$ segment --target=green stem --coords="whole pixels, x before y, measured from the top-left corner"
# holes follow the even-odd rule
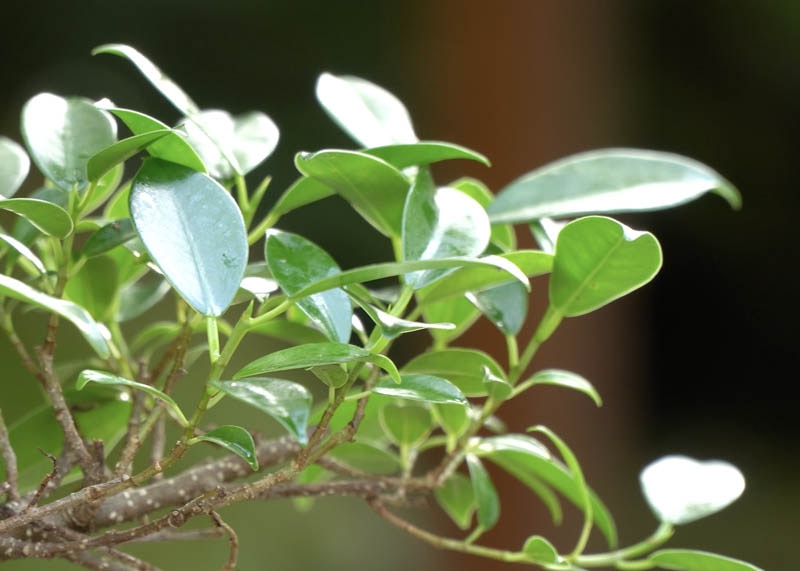
[[[509,380],[514,386],[520,377],[526,370],[542,343],[548,339],[558,326],[563,318],[563,314],[550,305],[543,316],[520,358],[516,365],[510,368],[509,375]]]
[[[670,539],[674,533],[674,525],[663,521],[652,535],[640,542],[625,548],[606,553],[582,555],[574,559],[575,564],[588,567],[615,566],[621,569],[643,569],[652,568],[652,563],[647,567],[641,567],[641,562],[632,562],[628,560],[644,556],[660,546]]]

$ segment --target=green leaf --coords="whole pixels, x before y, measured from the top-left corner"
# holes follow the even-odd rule
[[[550,291],[550,303],[565,316],[576,316],[591,312],[621,297],[647,283],[656,275],[661,266],[662,256],[660,245],[652,233],[634,231],[616,220],[599,216],[590,216],[575,220],[566,225],[558,235],[553,270],[549,285]]]
[[[649,556],[648,560],[661,568],[677,571],[765,571],[751,564],[735,559],[703,551],[683,549],[663,549],[655,552]]]
[[[481,291],[467,293],[467,297],[504,335],[516,335],[521,330],[528,312],[528,292],[519,282],[510,282]]]
[[[546,447],[538,441],[526,435],[503,435],[483,438],[475,451],[479,456],[486,457],[538,493],[542,482],[557,490],[572,503],[579,507],[584,506],[583,487],[578,484],[569,469],[556,459],[551,457]],[[602,533],[611,547],[616,546],[617,536],[615,523],[609,511],[593,491],[589,489],[589,498],[594,523]],[[541,498],[546,502],[553,501],[549,496],[545,495]],[[554,507],[552,503],[547,504],[553,511]]]
[[[335,194],[335,190],[331,187],[320,180],[307,176],[301,176],[282,194],[269,212],[269,216],[276,220],[285,214],[291,211]]]
[[[117,142],[103,149],[89,158],[86,168],[88,181],[96,181],[117,165],[129,159],[145,149],[152,143],[172,132],[170,130],[162,129],[132,136]]]
[[[535,535],[528,538],[525,542],[522,550],[528,558],[532,561],[540,563],[558,563],[560,560],[559,554],[553,545],[545,538],[539,535]]]
[[[648,503],[660,521],[678,525],[692,522],[722,510],[740,497],[745,488],[745,479],[741,472],[733,465],[722,461],[698,461],[685,456],[671,455],[659,459],[648,465],[640,474],[641,486]]]
[[[446,142],[432,141],[420,141],[409,144],[397,144],[366,149],[363,152],[379,158],[400,170],[414,166],[422,166],[441,161],[453,159],[465,159],[480,162],[487,166],[491,166],[489,159],[483,155],[465,147]]]
[[[119,245],[123,244],[137,236],[132,220],[127,218],[110,222],[91,234],[84,244],[82,251],[83,255],[89,257],[97,256],[110,250]]]
[[[23,147],[14,141],[4,136],[0,136],[0,197],[12,197],[20,187],[28,175],[30,167],[30,160]]]
[[[21,131],[31,157],[45,177],[64,190],[82,190],[88,183],[86,168],[89,158],[116,142],[116,124],[110,115],[94,106],[88,99],[74,97],[66,98],[48,93],[40,93],[26,102],[22,110]]]
[[[200,172],[207,172],[205,165],[194,149],[179,131],[170,129],[167,125],[156,119],[137,111],[112,107],[106,109],[119,118],[133,134],[140,135],[167,130],[167,134],[151,143],[147,148],[147,152],[153,157],[180,164]]]
[[[0,293],[58,314],[75,325],[96,353],[102,358],[109,358],[110,352],[106,340],[107,330],[99,325],[91,316],[87,310],[69,301],[52,297],[34,289],[20,281],[8,276],[0,275]]]
[[[111,54],[125,58],[132,62],[147,80],[180,112],[188,116],[198,112],[199,108],[183,90],[172,80],[168,77],[152,62],[145,56],[133,47],[122,44],[105,44],[92,49],[92,55],[103,54]]]
[[[468,427],[470,418],[470,409],[460,404],[441,403],[433,405],[432,410],[437,421],[445,432],[449,435],[455,437],[461,436]]]
[[[460,473],[456,472],[449,477],[443,485],[433,491],[438,504],[448,515],[455,524],[462,530],[468,529],[476,508],[475,496],[470,479]]]
[[[179,294],[198,312],[207,316],[219,316],[226,310],[237,292],[246,266],[248,254],[247,235],[241,213],[232,197],[218,182],[206,175],[177,164],[149,157],[144,163],[134,180],[130,196],[130,212],[135,227],[149,254]]]
[[[602,406],[602,401],[599,394],[591,383],[583,377],[573,372],[559,369],[546,369],[537,372],[520,385],[534,386],[535,385],[551,385],[563,387],[579,391],[589,396],[595,402],[597,406]]]
[[[61,239],[65,238],[73,232],[73,222],[66,210],[54,203],[37,198],[11,198],[9,199],[0,199],[0,209],[11,211],[23,217],[34,226],[45,234]]]
[[[393,362],[385,356],[371,353],[362,348],[352,345],[330,342],[328,343],[309,343],[288,348],[271,353],[255,360],[242,367],[234,376],[235,379],[266,373],[286,370],[303,369],[333,364],[365,362],[370,362],[381,367],[397,382],[401,383],[401,377]]]
[[[169,283],[159,277],[155,279],[138,280],[127,284],[120,293],[120,300],[118,309],[115,317],[117,321],[122,322],[132,319],[142,314],[159,302],[170,290]]]
[[[232,179],[237,175],[246,175],[264,161],[274,150],[277,145],[279,137],[278,128],[266,114],[256,111],[250,112],[234,117],[224,110],[205,110],[192,116],[181,124],[187,134],[189,142],[201,158],[211,176],[219,180],[227,181]]]
[[[484,381],[486,369],[496,377],[505,379],[505,374],[501,366],[488,354],[479,350],[463,348],[451,348],[442,350],[421,353],[412,359],[402,367],[402,375],[413,374],[428,375],[445,379],[457,387],[462,394],[475,397],[486,396],[487,390]]]
[[[331,188],[345,199],[364,219],[385,236],[393,238],[400,236],[403,216],[403,207],[410,183],[399,170],[380,159],[362,152],[339,150],[324,150],[314,153],[298,153],[295,158],[296,167],[303,174],[318,180]]]
[[[500,512],[500,502],[498,494],[485,467],[477,456],[473,454],[467,454],[466,459],[477,507],[477,517],[478,523],[483,530],[488,530],[495,526],[499,518]]]
[[[37,271],[42,275],[46,274],[47,270],[40,258],[24,244],[15,238],[5,234],[0,234],[0,241],[2,241],[9,245],[15,252],[32,264]]]
[[[493,223],[507,222],[511,223],[532,221],[546,217],[562,218],[594,213],[612,213],[655,210],[669,208],[694,200],[708,192],[714,192],[726,199],[733,208],[741,208],[741,198],[737,189],[714,170],[694,160],[676,154],[646,150],[621,148],[596,150],[570,156],[551,163],[522,176],[499,191],[488,211]]]
[[[325,72],[318,77],[316,85],[316,96],[326,113],[347,133],[357,142],[365,147],[377,147],[394,144],[413,143],[417,141],[408,111],[400,100],[384,88],[361,78],[346,75],[338,76]]]
[[[426,303],[423,307],[423,314],[426,320],[433,322],[449,322],[455,325],[455,329],[449,330],[431,330],[430,333],[437,347],[443,347],[448,345],[465,332],[476,322],[481,315],[479,310],[470,302],[462,296],[431,303]]]
[[[192,441],[204,441],[216,444],[237,455],[244,459],[251,467],[256,472],[259,468],[258,461],[256,453],[255,444],[251,434],[245,429],[239,426],[233,425],[225,425],[216,428],[199,436],[195,437]]]
[[[433,403],[448,403],[466,405],[468,401],[460,390],[451,382],[443,378],[425,374],[400,374],[401,384],[386,379],[379,381],[371,390],[376,393],[396,398]]]
[[[115,304],[119,279],[117,273],[117,266],[111,258],[104,256],[87,259],[76,274],[70,277],[65,286],[65,297],[88,310],[94,319],[101,322],[107,322],[112,320],[116,309]]]
[[[340,268],[329,254],[312,242],[297,234],[270,229],[267,233],[264,248],[264,255],[270,272],[281,288],[289,297],[295,296],[295,303],[312,322],[323,331],[330,340],[345,343],[350,339],[352,321],[352,307],[349,296],[341,289],[332,289],[306,296],[297,296],[308,285],[318,280],[340,273]]]
[[[413,260],[447,258],[460,256],[473,257],[480,255],[488,245],[491,231],[489,221],[485,211],[478,202],[462,192],[448,187],[435,188],[427,177],[418,176],[407,198],[403,214],[402,243],[404,260]],[[406,274],[406,283],[415,289],[421,288],[435,281],[446,273],[440,270]]]
[[[384,449],[366,442],[358,441],[340,444],[325,455],[353,468],[366,471],[375,474],[391,475],[397,473],[401,466],[397,457]]]
[[[302,444],[307,443],[307,428],[312,399],[311,393],[300,384],[282,379],[255,377],[237,381],[212,381],[211,384],[226,394],[250,405],[264,412],[280,423],[285,428]]]
[[[118,386],[125,386],[142,391],[164,402],[174,414],[177,419],[183,427],[189,426],[189,423],[179,406],[171,397],[153,386],[101,371],[87,369],[80,372],[76,381],[76,389],[81,390],[90,382],[103,385]]]
[[[417,322],[396,317],[370,304],[361,302],[357,298],[352,297],[370,318],[379,328],[383,337],[389,339],[393,339],[405,333],[422,330],[439,329],[450,330],[455,329],[455,325],[451,323],[439,323]]]
[[[420,406],[399,405],[390,403],[380,408],[380,419],[386,433],[395,443],[402,447],[415,447],[425,440],[433,426],[433,421],[429,410]]]

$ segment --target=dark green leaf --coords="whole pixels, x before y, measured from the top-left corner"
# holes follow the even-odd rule
[[[599,394],[590,382],[583,377],[573,372],[559,369],[546,369],[537,372],[521,384],[531,386],[544,384],[558,386],[573,389],[588,395],[599,406],[603,405]]]
[[[244,459],[251,467],[255,471],[259,470],[258,460],[256,454],[255,444],[251,434],[242,427],[233,425],[225,425],[216,428],[197,437],[192,440],[199,441],[206,441],[216,444],[237,455]]]
[[[653,210],[669,208],[694,200],[708,192],[715,192],[727,200],[731,206],[738,209],[742,202],[737,189],[714,170],[696,161],[676,154],[645,150],[620,148],[589,151],[561,159],[524,175],[499,191],[495,200],[488,209],[492,222],[525,222],[548,217],[562,218],[594,213],[612,213]]]
[[[435,141],[420,141],[412,144],[398,144],[366,149],[362,151],[379,158],[400,170],[414,166],[421,166],[449,159],[466,159],[480,162],[490,167],[489,159],[481,154],[464,147],[450,143]]]
[[[102,358],[107,358],[110,354],[106,338],[107,331],[95,322],[87,310],[69,301],[52,297],[36,290],[24,283],[9,276],[0,275],[0,293],[58,314],[74,324],[97,354]]]
[[[310,392],[304,387],[297,383],[280,379],[255,377],[237,381],[212,381],[212,385],[227,394],[264,412],[276,420],[282,425],[302,444],[307,443],[307,428],[312,398]]]
[[[22,184],[29,173],[30,165],[30,160],[23,147],[14,141],[4,136],[0,136],[0,197],[9,197],[13,196]]]
[[[763,571],[762,569],[746,562],[703,551],[683,549],[664,549],[655,552],[647,559],[661,568],[677,571]]]
[[[591,312],[623,296],[650,281],[661,267],[662,257],[660,245],[651,233],[634,231],[616,220],[599,216],[589,216],[572,221],[563,228],[558,236],[552,276],[549,283],[551,304],[564,316],[576,316]]]
[[[264,248],[265,258],[271,274],[288,296],[295,296],[311,283],[340,273],[339,267],[330,255],[318,246],[300,235],[276,230],[268,230]],[[350,299],[344,291],[338,288],[296,298],[296,304],[330,340],[345,343],[350,339],[352,320],[352,307]]]
[[[133,238],[137,235],[131,219],[127,218],[110,222],[90,235],[83,247],[82,254],[88,257],[92,257],[106,252],[119,245],[124,243]]]
[[[0,199],[0,209],[11,211],[23,217],[41,231],[48,235],[63,239],[70,235],[73,230],[73,223],[69,214],[61,207],[51,202],[37,198],[12,198],[4,200]]]
[[[89,159],[86,167],[88,180],[93,181],[97,180],[118,164],[122,163],[142,151],[155,141],[162,138],[171,132],[170,130],[159,130],[132,136],[117,142],[103,149],[94,155]]]
[[[487,471],[478,457],[473,454],[467,454],[466,459],[477,507],[477,517],[478,523],[483,530],[488,530],[494,527],[499,518],[500,512],[500,501],[495,487]]]
[[[399,99],[384,88],[361,78],[346,75],[338,76],[325,72],[318,77],[316,85],[316,97],[328,115],[347,133],[357,142],[365,147],[375,147],[401,143],[413,143],[417,141],[408,111]]]
[[[246,266],[248,254],[247,236],[241,213],[232,197],[218,182],[206,175],[177,164],[149,157],[134,179],[130,197],[131,217],[138,233],[150,256],[158,265],[167,279],[184,299],[199,313],[209,316],[219,316],[226,310],[237,292]]]
[[[378,158],[361,152],[338,150],[325,150],[314,153],[301,153],[296,156],[295,163],[300,172],[327,185],[349,202],[361,216],[381,233],[392,238],[400,236],[405,198],[409,188],[409,182],[399,170]]]
[[[28,100],[22,109],[21,130],[31,157],[45,177],[64,190],[82,190],[88,183],[86,168],[89,158],[116,142],[116,124],[110,115],[95,106],[87,99],[74,97],[66,98],[48,93],[41,93]]]
[[[386,379],[378,382],[372,390],[376,393],[398,398],[433,403],[449,403],[466,405],[467,401],[462,392],[451,382],[443,378],[425,374],[400,374],[401,380],[400,384]]]

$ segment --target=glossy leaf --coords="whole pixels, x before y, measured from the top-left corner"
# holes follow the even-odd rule
[[[425,177],[418,176],[408,196],[403,213],[402,247],[404,260],[412,260],[445,258],[461,256],[470,257],[479,256],[485,249],[489,242],[491,230],[488,218],[484,209],[476,201],[460,191],[448,187],[434,188]],[[435,281],[446,273],[440,270],[417,272],[406,275],[406,283],[415,289],[421,288]]]
[[[119,56],[127,59],[133,63],[147,80],[179,111],[185,115],[191,115],[199,111],[198,107],[184,91],[172,80],[161,71],[156,65],[140,52],[131,46],[117,43],[113,44],[105,44],[92,49],[92,55],[103,54],[110,54]]]
[[[381,233],[392,238],[400,236],[405,198],[411,184],[399,170],[380,159],[362,152],[339,150],[324,150],[314,153],[299,153],[295,159],[296,168],[302,173],[327,185],[340,195],[368,222]]]
[[[299,208],[335,194],[335,190],[331,187],[320,180],[307,176],[301,176],[282,194],[269,212],[269,216],[276,220],[285,214]]]
[[[73,223],[69,214],[60,206],[51,202],[37,198],[12,198],[4,200],[0,199],[0,209],[10,211],[23,217],[35,227],[45,234],[61,239],[65,238],[71,234],[73,229]]]
[[[220,446],[244,459],[251,467],[255,472],[259,469],[254,440],[249,432],[240,426],[232,425],[225,425],[216,428],[196,437],[192,440],[210,442]]]
[[[86,169],[89,181],[96,181],[117,165],[129,159],[145,149],[152,143],[172,132],[170,130],[162,129],[132,136],[119,141],[103,149],[89,158]]]
[[[347,133],[358,143],[365,147],[377,147],[394,144],[413,143],[417,141],[409,113],[401,101],[386,89],[366,80],[354,76],[344,75],[339,76],[325,72],[318,77],[316,84],[316,97],[328,115]]]
[[[400,170],[414,166],[421,166],[445,160],[456,159],[465,159],[480,162],[487,166],[491,166],[488,158],[481,154],[462,146],[444,142],[434,141],[420,141],[412,144],[397,144],[366,149],[363,152],[379,158]]]
[[[233,179],[237,175],[246,175],[264,161],[274,150],[277,145],[279,137],[278,128],[266,114],[258,111],[253,111],[234,117],[222,110],[203,110],[182,123],[188,137],[188,141],[199,155],[212,177],[225,181]]]
[[[114,316],[118,284],[119,282],[116,265],[112,259],[104,256],[99,256],[87,260],[80,268],[78,272],[74,273],[67,282],[65,288],[65,297],[88,310],[94,319],[101,322],[107,322],[112,320]]]
[[[140,280],[130,283],[120,291],[120,300],[118,309],[115,317],[117,321],[122,322],[132,319],[142,314],[159,302],[169,292],[170,288],[169,283],[159,277],[155,279]]]
[[[386,433],[392,441],[402,447],[414,447],[423,442],[433,427],[433,422],[429,410],[419,406],[400,405],[389,403],[382,407],[380,411],[380,419]]]
[[[465,530],[469,528],[476,506],[475,495],[469,478],[460,473],[455,473],[447,479],[443,485],[435,489],[434,494],[438,504],[448,515],[451,519],[460,529]]]
[[[295,296],[311,283],[340,273],[340,268],[329,254],[318,246],[300,235],[272,229],[267,232],[264,249],[266,262],[272,276],[288,296]],[[352,307],[350,299],[344,291],[337,288],[296,298],[295,303],[330,340],[345,343],[349,340],[351,332],[352,314]]]
[[[583,377],[573,372],[559,369],[546,369],[537,372],[529,378],[520,384],[529,386],[542,385],[551,385],[563,387],[579,391],[589,396],[595,403],[598,407],[602,405],[602,399],[597,391],[591,383]]]
[[[533,561],[543,563],[557,563],[561,560],[557,551],[550,541],[543,537],[535,534],[527,539],[523,547],[523,551],[528,558]]]
[[[226,394],[250,405],[264,412],[280,423],[285,428],[302,444],[307,443],[307,428],[312,399],[311,393],[304,387],[297,383],[281,379],[256,377],[235,381],[212,381],[211,384]]]
[[[494,198],[492,191],[480,180],[469,177],[463,177],[446,185],[463,192],[475,200],[485,209],[490,205]],[[492,224],[491,231],[491,244],[499,247],[502,252],[506,252],[513,251],[516,247],[516,236],[514,228],[511,224]]]
[[[378,365],[382,368],[397,382],[401,382],[401,377],[394,364],[389,358],[379,354],[373,354],[360,347],[346,344],[329,342],[330,343],[308,343],[273,352],[255,360],[244,366],[234,375],[235,379],[284,370],[305,369],[326,365],[347,363],[368,362]]]
[[[219,316],[227,309],[238,289],[247,262],[248,252],[246,229],[239,209],[230,194],[217,182],[205,174],[193,171],[187,167],[158,159],[148,158],[138,172],[132,186],[130,198],[130,210],[134,225],[149,254],[179,294],[199,313],[209,316]]]
[[[400,384],[388,379],[380,381],[371,390],[376,393],[402,399],[419,401],[431,403],[448,403],[466,405],[468,402],[462,392],[451,382],[443,378],[425,374],[400,374],[401,380]]]
[[[436,329],[445,330],[450,330],[455,329],[455,325],[451,323],[433,323],[412,321],[396,317],[374,306],[364,303],[359,303],[359,305],[369,317],[380,329],[382,336],[388,339],[392,339],[397,337],[402,334],[415,331]]]
[[[708,192],[713,192],[725,198],[733,208],[740,208],[741,200],[738,190],[718,173],[702,163],[676,154],[639,149],[611,148],[580,153],[556,161],[524,175],[500,190],[488,210],[492,222],[528,222],[546,217],[561,218],[593,213],[597,214],[655,210],[674,207],[696,199]]]
[[[634,231],[616,220],[606,217],[590,216],[575,220],[566,225],[558,235],[553,270],[549,285],[550,291],[550,303],[565,316],[576,316],[591,312],[623,296],[650,281],[661,267],[662,255],[659,243],[651,233]]]
[[[583,487],[578,484],[569,470],[564,464],[552,457],[546,447],[536,440],[526,435],[502,435],[483,438],[478,446],[476,453],[491,460],[537,493],[540,488],[528,485],[530,481],[536,485],[542,482],[555,489],[576,506],[582,507],[584,499],[582,493]],[[610,512],[592,490],[588,489],[590,504],[594,523],[604,536],[609,546],[614,547],[617,541],[616,527]],[[549,496],[542,496],[542,500],[549,501]]]
[[[723,509],[739,498],[745,488],[745,479],[741,472],[733,465],[722,461],[699,461],[685,456],[671,455],[659,459],[648,465],[640,474],[640,480],[643,491],[648,503],[660,521],[680,525],[700,519]]]
[[[81,190],[88,184],[87,163],[90,157],[116,142],[116,124],[110,115],[96,107],[88,99],[73,97],[66,98],[48,93],[40,93],[27,101],[22,110],[21,131],[31,157],[45,177],[64,190]]]
[[[85,208],[84,212],[88,213],[93,211],[108,201],[108,200],[119,187],[125,173],[125,163],[117,163],[95,181],[87,189],[82,201]]]
[[[14,141],[4,136],[0,136],[0,198],[4,197],[8,198],[14,195],[20,187],[28,175],[30,168],[30,160],[23,147]]]
[[[702,551],[683,549],[663,549],[655,552],[648,557],[649,561],[663,569],[677,571],[765,571],[760,568],[740,560]]]
[[[102,254],[134,238],[137,234],[131,219],[127,218],[116,220],[108,223],[90,235],[84,244],[82,251],[83,256],[92,257]]]
[[[426,320],[434,322],[449,322],[454,324],[455,328],[451,330],[431,330],[430,333],[437,347],[444,347],[451,343],[470,328],[481,316],[480,311],[463,296],[430,303],[425,303],[422,314]]]
[[[170,396],[153,386],[101,371],[87,369],[80,372],[76,381],[76,388],[79,390],[83,389],[89,382],[103,385],[118,386],[124,386],[136,389],[144,392],[160,400],[166,404],[175,416],[182,426],[186,427],[189,423],[179,406]]]
[[[47,311],[51,311],[66,319],[76,326],[95,352],[102,358],[107,358],[110,354],[109,348],[106,341],[107,331],[94,320],[86,309],[66,300],[55,298],[36,290],[24,283],[9,276],[0,275],[0,293],[41,308]]]
[[[478,457],[473,454],[467,454],[466,459],[474,494],[476,499],[477,513],[477,517],[478,523],[483,530],[488,530],[494,527],[499,519],[500,511],[500,500],[496,489],[486,469]]]
[[[412,359],[402,367],[402,375],[413,374],[428,375],[445,379],[457,387],[461,393],[467,396],[485,396],[487,393],[484,381],[486,369],[499,378],[506,378],[502,368],[491,356],[479,350],[463,348],[449,348],[441,350],[421,353]]]
[[[151,143],[146,149],[150,156],[179,164],[200,172],[206,172],[206,166],[194,149],[179,131],[170,129],[167,125],[156,119],[137,111],[113,107],[107,107],[108,111],[118,117],[134,135],[140,135],[167,130],[167,134]]]
[[[467,294],[467,298],[479,309],[483,315],[505,335],[516,335],[521,330],[528,312],[528,292],[519,282],[511,282],[480,291]]]

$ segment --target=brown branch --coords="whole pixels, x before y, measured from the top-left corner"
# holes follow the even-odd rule
[[[0,490],[0,494],[5,493],[10,501],[19,499],[18,480],[18,469],[16,455],[11,444],[8,431],[0,408],[0,458],[2,458],[5,469],[6,477],[5,486]]]
[[[228,560],[221,569],[221,571],[232,571],[235,569],[238,557],[239,545],[238,538],[232,527],[225,522],[216,512],[212,510],[209,515],[214,523],[225,532],[229,539],[230,547],[229,556]]]

